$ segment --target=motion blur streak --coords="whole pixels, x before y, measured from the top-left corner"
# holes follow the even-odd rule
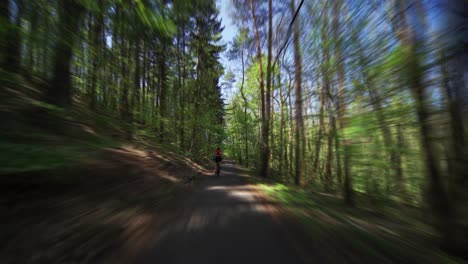
[[[0,263],[438,263],[468,263],[468,107],[467,0],[50,0],[0,0],[0,220]],[[221,174],[215,178],[215,149],[222,151]]]

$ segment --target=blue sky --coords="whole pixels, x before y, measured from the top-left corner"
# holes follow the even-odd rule
[[[224,44],[225,43],[227,43],[233,39],[235,35],[237,30],[235,25],[233,25],[232,21],[229,14],[229,10],[231,5],[230,0],[217,0],[217,5],[220,10],[220,17],[222,20],[222,24],[225,28],[222,34]],[[224,57],[223,55],[223,59],[225,59]]]
[[[231,0],[216,0],[218,7],[220,11],[220,17],[222,20],[222,25],[224,26],[224,30],[222,33],[222,42],[225,44],[229,43],[235,36],[237,31],[237,27],[233,24],[229,14],[231,6]],[[225,68],[225,70],[233,69],[233,65],[227,58],[224,52],[221,57],[221,62]],[[229,100],[230,96],[230,92],[223,89],[223,97]],[[222,81],[220,79],[220,84]]]

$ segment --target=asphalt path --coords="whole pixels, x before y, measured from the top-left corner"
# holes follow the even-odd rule
[[[220,177],[207,177],[196,189],[173,222],[167,225],[162,236],[154,246],[150,248],[137,258],[136,263],[162,263],[166,264],[177,263],[191,263],[195,264],[226,263],[246,264],[251,263],[266,263],[270,264],[283,263],[291,264],[304,262],[288,235],[288,227],[276,218],[269,209],[273,205],[265,199],[262,199],[255,187],[249,184],[245,178],[240,175],[240,170],[233,161],[227,161],[223,164]]]

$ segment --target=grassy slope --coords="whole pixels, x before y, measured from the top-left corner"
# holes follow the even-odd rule
[[[298,188],[251,177],[252,181],[258,185],[272,200],[279,203],[286,211],[293,221],[301,223],[310,242],[310,247],[323,254],[329,263],[467,263],[462,260],[446,254],[436,244],[437,238],[428,225],[419,220],[414,211],[400,208],[363,206],[356,208],[347,207],[340,198],[335,196],[315,193]]]
[[[163,146],[154,144],[156,139],[151,132],[141,128],[136,131],[134,140],[126,142],[122,129],[124,125],[118,118],[104,113],[89,111],[84,100],[77,99],[72,110],[65,112],[40,102],[40,81],[27,81],[18,76],[2,76],[2,86],[0,90],[0,116],[2,120],[0,135],[0,199],[2,224],[0,228],[0,258],[3,263],[68,263],[72,262],[87,263],[97,263],[106,259],[109,252],[123,251],[121,258],[135,250],[137,243],[158,235],[147,232],[163,222],[163,212],[178,204],[175,199],[189,192],[192,181],[205,175],[209,172],[201,164],[209,164],[201,160],[197,163],[172,150],[170,145]],[[58,119],[62,125],[58,128],[54,124]]]

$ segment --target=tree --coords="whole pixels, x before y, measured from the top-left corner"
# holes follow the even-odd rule
[[[339,33],[339,16],[341,4],[341,0],[339,0],[334,2],[333,8],[334,16],[333,24],[335,44],[335,59],[337,63],[337,78],[338,82],[337,107],[338,120],[340,128],[342,131],[346,129],[347,125],[346,116],[346,105],[344,95],[345,97],[344,76],[344,69],[342,63],[343,59],[341,55],[341,43]],[[349,151],[349,146],[350,142],[344,139],[343,145],[343,155],[344,177],[344,188],[345,198],[346,202],[350,205],[354,205],[353,196],[352,179],[350,170]]]
[[[412,93],[415,103],[416,110],[421,138],[421,144],[425,158],[426,170],[428,181],[428,194],[429,203],[437,219],[437,223],[436,227],[443,232],[447,241],[452,237],[451,221],[453,221],[453,210],[449,202],[447,193],[443,186],[441,171],[435,156],[435,151],[431,141],[431,129],[429,121],[429,106],[425,92],[426,88],[423,83],[423,72],[421,62],[421,48],[415,39],[422,39],[416,34],[422,34],[413,30],[406,18],[406,13],[402,3],[395,1],[395,12],[399,17],[399,22],[397,25],[397,36],[402,47],[402,51],[406,60],[406,64],[404,70],[407,77],[407,84]],[[423,11],[418,18],[420,23],[425,18]],[[417,2],[418,8],[423,8],[421,2]]]
[[[76,0],[64,0],[59,2],[59,28],[58,37],[55,49],[53,64],[53,71],[50,86],[47,94],[49,103],[62,107],[67,107],[71,105],[72,101],[72,86],[70,74],[71,63],[73,55],[73,48],[76,43],[81,19],[86,9]]]
[[[269,171],[270,147],[270,137],[271,103],[272,75],[272,40],[273,28],[272,30],[273,17],[272,12],[273,14],[272,0],[268,0],[268,40],[267,44],[268,48],[267,61],[267,68],[266,93],[265,98],[266,100],[265,111],[266,109],[265,116],[263,134],[264,147],[262,157],[262,164],[261,173],[264,177],[268,177]]]
[[[253,26],[254,30],[257,49],[257,58],[259,66],[259,77],[260,89],[261,107],[261,111],[262,129],[261,127],[262,135],[262,141],[261,145],[262,147],[262,151],[261,160],[262,158],[261,174],[263,177],[267,177],[268,155],[268,133],[266,119],[265,93],[264,86],[263,67],[261,46],[257,22],[257,16],[255,11],[255,7],[254,0],[250,0],[250,4],[253,21]]]
[[[8,4],[8,0],[0,4],[2,11],[2,22],[6,27],[5,32],[6,30],[5,38],[6,42],[4,48],[4,60],[3,64],[5,68],[8,68],[14,71],[20,71],[21,45],[21,19],[24,15],[25,7],[23,0],[18,0],[14,2],[16,10],[16,15],[12,17],[13,10],[12,6]]]
[[[8,29],[11,27],[10,18],[9,0],[1,0],[0,3],[0,23],[1,27],[0,36],[3,39],[7,39],[8,35]],[[2,67],[4,68],[8,67],[8,63],[6,57],[8,49],[7,48],[6,41],[2,41],[2,43],[0,47],[2,56],[0,58],[2,63]]]
[[[456,10],[465,10],[460,13],[455,14],[448,26],[455,34],[450,38],[448,47],[442,48],[440,52],[441,76],[441,93],[444,95],[449,117],[449,124],[450,135],[448,143],[448,170],[449,176],[448,185],[449,197],[453,212],[453,219],[449,220],[448,232],[445,236],[445,243],[448,248],[459,253],[464,254],[468,251],[467,244],[468,224],[466,208],[468,201],[466,194],[467,190],[468,170],[467,132],[466,127],[468,116],[465,108],[468,104],[466,98],[467,85],[463,78],[463,71],[466,75],[466,60],[467,56],[466,45],[466,40],[464,41],[457,36],[463,35],[463,19],[468,17],[467,10],[461,7],[465,4],[460,1],[449,1],[448,6],[452,8],[453,12],[459,12]]]
[[[303,109],[302,102],[302,90],[301,86],[302,64],[300,51],[299,34],[299,24],[295,23],[293,28],[294,34],[293,40],[294,44],[294,53],[295,75],[295,118],[296,122],[295,127],[295,145],[296,143],[295,156],[296,160],[295,164],[295,181],[296,185],[302,185],[305,171],[304,151],[305,139],[303,117],[302,113]],[[292,17],[297,16],[295,5],[295,0],[291,0],[291,11]]]
[[[91,56],[92,60],[91,76],[91,80],[89,84],[89,93],[91,98],[90,105],[91,109],[95,109],[96,105],[96,98],[98,77],[99,67],[101,65],[100,61],[102,57],[101,53],[103,48],[103,44],[102,35],[104,24],[104,9],[103,0],[99,0],[97,5],[99,9],[93,15],[93,25],[92,40],[93,52]]]

